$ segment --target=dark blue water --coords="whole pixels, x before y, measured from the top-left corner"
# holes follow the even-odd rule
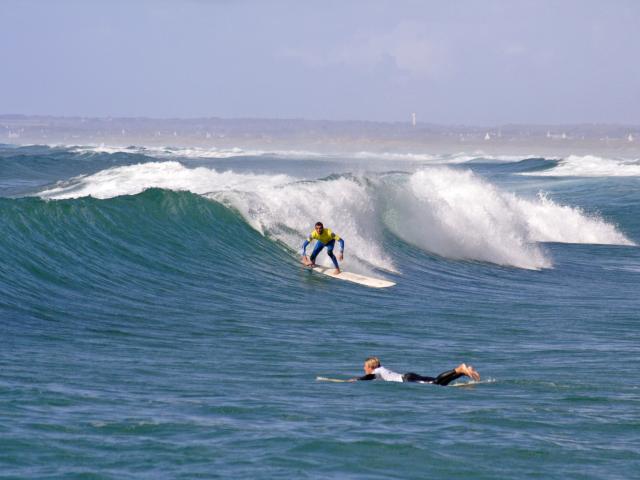
[[[0,472],[9,478],[636,478],[640,469],[640,299],[640,178],[632,176],[546,176],[563,160],[525,159],[498,162],[488,159],[444,165],[371,159],[370,167],[360,158],[298,159],[272,156],[196,159],[130,150],[106,154],[86,149],[1,146],[0,151],[0,422]],[[376,290],[318,275],[300,268],[297,249],[318,218],[345,237],[345,269],[394,280],[396,287]],[[435,375],[464,361],[475,366],[484,382],[456,388],[379,382],[329,383],[316,381],[316,376],[344,378],[362,374],[362,363],[368,355],[377,355],[389,369]]]

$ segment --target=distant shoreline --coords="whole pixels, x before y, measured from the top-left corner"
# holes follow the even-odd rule
[[[247,148],[267,150],[298,149],[330,153],[361,151],[403,153],[454,153],[479,151],[492,154],[558,155],[573,154],[603,154],[638,158],[640,154],[640,126],[582,124],[578,125],[504,125],[491,127],[471,126],[447,126],[419,122],[414,126],[409,122],[332,121],[296,119],[225,119],[219,118],[161,119],[134,117],[67,117],[0,114],[0,143],[13,144],[44,144],[129,146],[165,146],[211,148]]]

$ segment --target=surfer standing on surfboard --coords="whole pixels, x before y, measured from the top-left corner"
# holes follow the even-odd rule
[[[394,372],[382,366],[378,357],[370,357],[365,360],[364,367],[365,375],[361,377],[356,377],[348,380],[352,382],[358,381],[381,380],[395,382],[412,382],[429,383],[444,386],[457,379],[463,376],[467,376],[476,381],[480,380],[480,375],[471,365],[461,364],[454,369],[442,373],[436,377],[423,376],[412,372],[402,374]]]
[[[314,229],[302,245],[302,261],[306,266],[315,267],[315,259],[322,249],[326,247],[328,256],[330,257],[335,267],[334,274],[339,274],[340,272],[338,261],[333,253],[336,240],[339,244],[340,250],[338,253],[339,260],[343,261],[344,241],[329,229],[324,227],[322,222],[317,222]],[[315,239],[317,241],[309,259],[307,256],[306,253],[306,249],[310,242]]]

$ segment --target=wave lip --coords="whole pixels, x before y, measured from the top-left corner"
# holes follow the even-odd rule
[[[572,155],[558,162],[557,166],[548,170],[533,172],[522,173],[521,175],[534,176],[564,176],[587,177],[617,177],[640,176],[640,160],[636,159],[619,159],[605,158],[592,155],[580,156]]]
[[[388,227],[400,238],[420,248],[448,258],[476,260],[528,269],[552,268],[553,262],[539,242],[588,243],[634,245],[616,227],[597,217],[587,215],[578,208],[559,205],[543,195],[534,200],[520,198],[512,193],[502,191],[470,171],[462,171],[441,167],[421,170],[411,175],[407,182],[392,186],[392,202],[385,216]]]

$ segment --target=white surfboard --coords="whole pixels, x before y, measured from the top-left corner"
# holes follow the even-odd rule
[[[387,280],[370,277],[354,273],[343,271],[337,275],[333,273],[336,268],[329,268],[321,266],[316,266],[312,268],[315,271],[331,277],[363,285],[374,288],[384,288],[396,285],[395,283]]]
[[[330,378],[326,377],[318,376],[316,378],[317,381],[331,382],[334,383],[352,383],[348,381],[350,380],[342,379]]]
[[[448,385],[450,387],[471,387],[482,384],[494,383],[496,381],[493,379],[488,379],[479,381],[470,380],[466,382],[461,382]],[[330,378],[321,376],[317,376],[316,381],[330,382],[335,383],[353,383],[349,380],[345,379]],[[410,382],[413,383],[418,383],[423,384],[434,385],[433,383],[425,382]]]

